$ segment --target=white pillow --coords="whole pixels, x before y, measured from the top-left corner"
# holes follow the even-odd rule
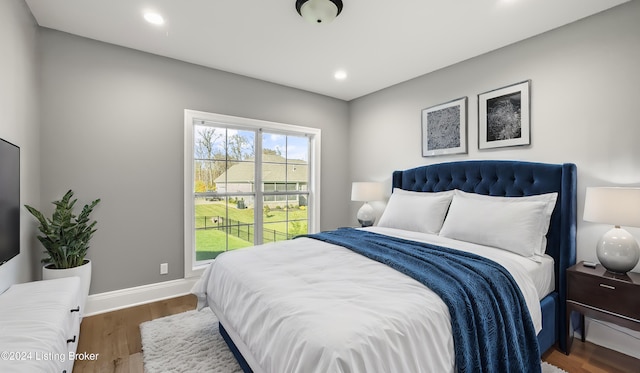
[[[453,191],[433,193],[421,192],[413,192],[395,188],[379,221],[378,226],[427,233],[437,234],[441,228],[453,196]]]
[[[546,249],[546,235],[548,231],[550,220],[557,198],[557,193],[552,193],[523,197],[495,197],[468,193],[456,190],[440,234],[446,237],[511,251],[526,257],[530,257],[534,255],[543,255]]]

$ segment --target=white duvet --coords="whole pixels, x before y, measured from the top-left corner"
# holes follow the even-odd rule
[[[419,282],[385,265],[369,259],[342,247],[307,238],[301,238],[230,252],[219,256],[207,269],[192,291],[199,298],[199,309],[208,305],[216,313],[254,372],[284,373],[289,372],[319,373],[336,372],[449,372],[455,371],[454,350],[449,310],[438,296]],[[532,262],[513,253],[431,235],[385,228],[369,228],[375,232],[428,242],[481,254],[501,264],[510,272],[522,290],[537,333],[541,330],[540,297],[527,268]]]

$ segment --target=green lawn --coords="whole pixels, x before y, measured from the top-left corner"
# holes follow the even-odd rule
[[[195,236],[196,242],[196,261],[213,259],[223,252],[224,252],[226,236],[225,232],[213,229],[207,230],[196,230]],[[230,250],[251,246],[254,244],[231,235],[229,235],[229,246]]]
[[[232,250],[253,245],[253,233],[254,209],[237,209],[234,203],[230,203],[228,211],[229,219],[240,222],[240,227],[233,226],[229,235],[228,249]],[[205,260],[214,258],[224,251],[226,235],[223,230],[213,229],[196,229],[196,260]],[[273,242],[274,236],[278,240],[285,239],[287,230],[287,210],[273,208],[268,215],[263,215],[265,230],[270,230],[263,233],[265,242]],[[224,217],[226,213],[226,207],[223,201],[214,202],[196,203],[195,208],[195,228],[204,228],[217,227],[218,224],[212,221],[212,217]],[[307,223],[307,210],[295,208],[289,210],[289,233],[306,233]],[[290,222],[299,218],[302,222]],[[245,223],[252,226],[241,225]],[[237,238],[238,233],[242,238]],[[273,235],[271,230],[275,231]]]

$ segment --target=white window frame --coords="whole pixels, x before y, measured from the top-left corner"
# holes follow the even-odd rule
[[[308,217],[309,217],[308,228],[309,233],[316,233],[320,231],[320,210],[321,130],[316,128],[225,115],[185,109],[184,114],[184,264],[184,278],[200,277],[208,264],[196,265],[195,253],[194,190],[194,120],[219,123],[222,127],[226,126],[266,132],[273,132],[297,136],[305,135],[310,137],[308,198],[309,202]],[[261,154],[256,153],[256,179],[261,171]]]

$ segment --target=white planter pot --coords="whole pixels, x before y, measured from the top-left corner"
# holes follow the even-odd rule
[[[80,305],[81,309],[80,314],[82,317],[86,305],[86,301],[89,291],[91,280],[91,274],[92,268],[91,261],[85,258],[85,264],[81,265],[82,266],[66,269],[58,269],[46,268],[50,265],[43,266],[42,272],[43,280],[47,280],[70,277],[76,276],[80,278],[81,282]]]

